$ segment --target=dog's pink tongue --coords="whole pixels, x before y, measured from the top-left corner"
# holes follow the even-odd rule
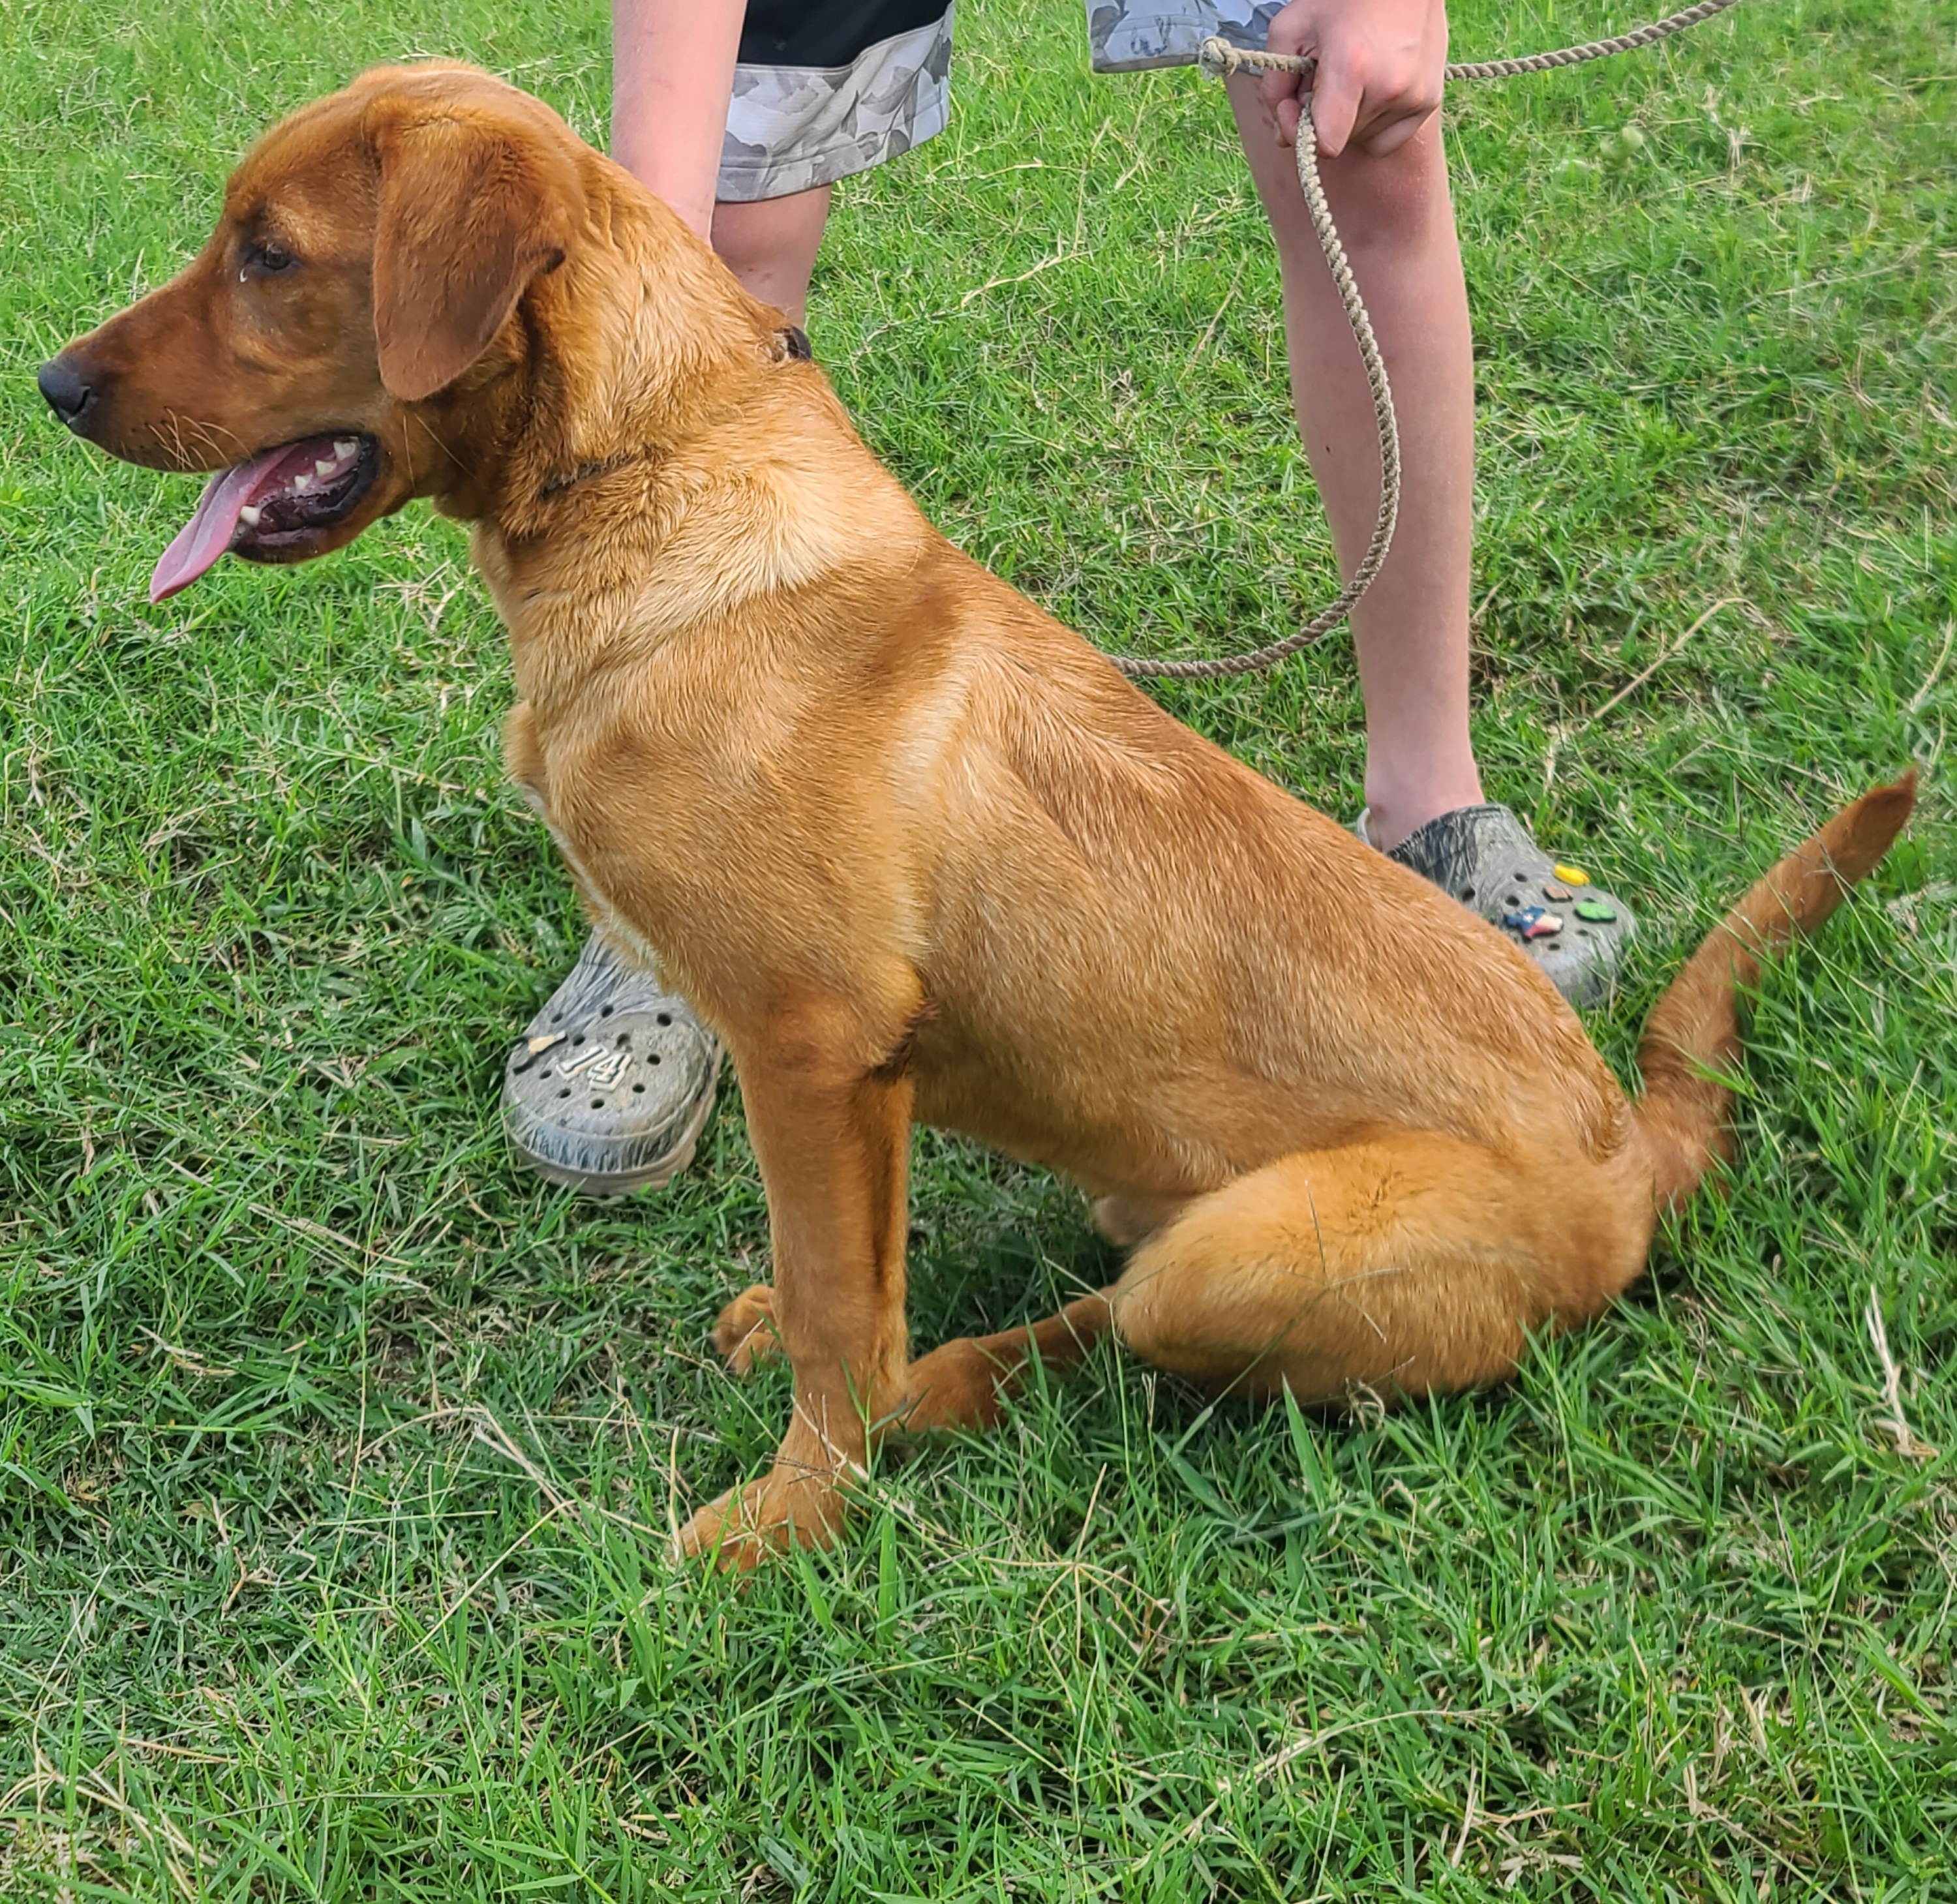
[[[160,603],[188,586],[209,569],[229,547],[237,531],[240,514],[254,490],[293,446],[275,448],[211,478],[191,518],[166,548],[153,571],[150,590],[152,603]]]

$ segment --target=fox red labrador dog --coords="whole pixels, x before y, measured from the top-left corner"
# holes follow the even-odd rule
[[[770,1470],[694,1515],[682,1544],[735,1564],[836,1532],[851,1479],[887,1431],[988,1424],[1031,1358],[1069,1366],[1111,1329],[1138,1355],[1199,1383],[1326,1403],[1366,1387],[1390,1399],[1498,1381],[1534,1332],[1595,1317],[1642,1272],[1656,1222],[1725,1153],[1737,994],[1792,933],[1816,926],[1884,854],[1912,809],[1913,779],[1868,792],[1765,875],[1693,957],[1653,1011],[1640,1053],[1643,1095],[1628,1099],[1560,997],[1520,950],[1465,909],[1168,716],[1086,643],[951,546],[863,446],[820,370],[669,210],[533,98],[473,69],[440,65],[375,70],[266,134],[231,179],[214,235],[179,277],[62,351],[41,387],[71,429],[112,454],[156,469],[217,473],[155,571],[158,598],[189,586],[221,555],[296,563],[337,549],[416,496],[474,525],[473,555],[508,628],[521,700],[508,719],[506,753],[604,931],[685,991],[732,1054],[768,1196],[774,1280],[730,1304],[716,1338],[738,1368],[779,1349],[793,1365],[793,1415]],[[1077,1180],[1128,1259],[1118,1281],[1033,1326],[911,1355],[906,1320],[906,1156],[914,1121],[953,1128]]]

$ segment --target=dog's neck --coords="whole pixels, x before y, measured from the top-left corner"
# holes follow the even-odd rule
[[[780,315],[754,300],[671,210],[609,161],[592,152],[584,164],[588,217],[568,258],[530,286],[494,356],[453,399],[466,452],[437,503],[448,514],[492,526],[505,539],[518,542],[559,527],[554,500],[579,484],[626,463],[661,460],[713,408],[713,394],[779,355]]]
[[[482,448],[457,457],[458,481],[438,506],[476,523],[475,555],[509,628],[522,691],[536,703],[574,694],[583,672],[765,594],[798,586],[868,543],[879,559],[902,563],[925,530],[912,503],[861,446],[827,387],[801,364],[779,312],[752,299],[669,208],[595,153],[587,161],[588,224],[561,267],[533,283],[507,332],[504,361],[476,397],[477,415],[457,419]]]

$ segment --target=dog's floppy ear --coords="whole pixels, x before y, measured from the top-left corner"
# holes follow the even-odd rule
[[[450,113],[420,115],[378,126],[374,132],[381,167],[373,274],[375,324],[382,380],[389,393],[403,401],[422,400],[451,384],[482,356],[535,277],[561,264],[571,244],[583,192],[574,164],[555,142],[518,119],[462,107]]]

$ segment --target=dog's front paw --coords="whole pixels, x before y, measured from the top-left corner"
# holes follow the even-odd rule
[[[766,1476],[729,1491],[698,1510],[679,1531],[675,1548],[675,1558],[707,1558],[722,1570],[745,1573],[794,1545],[827,1548],[839,1532],[844,1512],[843,1494],[830,1477],[777,1466]]]
[[[713,1343],[737,1376],[746,1377],[757,1362],[782,1353],[782,1345],[774,1324],[773,1292],[769,1286],[757,1284],[751,1286],[723,1308],[712,1334]]]

